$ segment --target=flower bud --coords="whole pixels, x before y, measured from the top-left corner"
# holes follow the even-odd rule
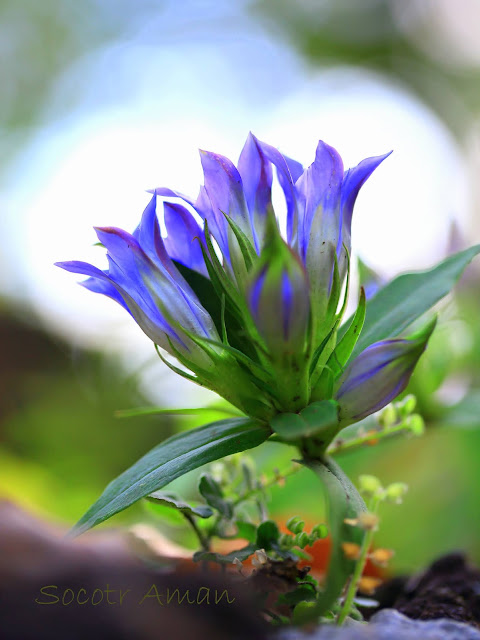
[[[267,231],[266,245],[260,256],[249,285],[247,295],[250,310],[258,330],[265,342],[273,357],[279,357],[286,353],[302,353],[305,345],[310,314],[309,284],[305,270],[299,259],[282,239],[274,223],[271,223]]]
[[[340,409],[340,418],[343,426],[353,423],[383,408],[393,400],[404,390],[417,363],[424,350],[435,325],[436,318],[421,331],[409,338],[390,339],[378,342],[369,346],[353,360],[339,380],[336,396]]]
[[[425,431],[425,424],[422,416],[418,414],[414,414],[407,418],[407,425],[413,435],[419,436],[423,435]]]
[[[386,499],[390,502],[397,504],[401,504],[403,500],[403,496],[405,495],[408,490],[408,485],[402,482],[398,482],[390,485],[386,488]]]
[[[383,409],[378,418],[378,422],[382,428],[388,428],[392,426],[396,423],[398,419],[397,412],[396,408],[391,404],[389,404]]]
[[[310,536],[305,532],[304,532],[297,534],[297,535],[295,539],[295,544],[301,548],[303,548],[311,543]]]
[[[415,396],[409,393],[403,400],[400,404],[399,407],[400,414],[404,417],[408,416],[412,414],[416,407],[417,401]]]
[[[382,490],[382,486],[379,479],[374,476],[370,475],[361,475],[359,478],[359,491],[363,494],[369,497],[372,497]]]
[[[301,520],[299,516],[295,516],[291,518],[286,522],[286,526],[289,531],[295,534],[300,533],[303,531],[305,524],[303,520]]]

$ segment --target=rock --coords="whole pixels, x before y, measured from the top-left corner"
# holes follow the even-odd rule
[[[408,618],[394,609],[384,609],[373,616],[370,622],[365,624],[358,623],[340,628],[323,626],[308,634],[297,630],[290,630],[281,632],[276,636],[272,636],[272,640],[420,640],[480,640],[480,631],[471,626],[448,619],[426,620],[415,620]]]
[[[267,632],[252,597],[241,586],[228,582],[227,576],[207,574],[197,571],[178,573],[143,564],[130,552],[121,535],[107,530],[75,539],[66,539],[63,531],[47,525],[10,503],[0,501],[0,640],[142,640],[207,638],[211,640],[264,640]]]

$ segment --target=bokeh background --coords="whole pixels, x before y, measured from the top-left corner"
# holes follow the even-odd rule
[[[311,162],[319,137],[338,149],[348,167],[369,156],[395,150],[362,190],[356,207],[353,232],[356,254],[385,280],[403,271],[428,267],[452,252],[480,241],[478,172],[480,168],[480,4],[473,0],[131,0],[0,0],[0,422],[0,493],[45,518],[70,527],[111,479],[173,431],[197,425],[200,420],[151,417],[117,419],[115,410],[150,404],[167,407],[208,406],[214,397],[171,375],[158,359],[150,342],[119,306],[76,285],[74,277],[53,267],[55,261],[80,258],[103,266],[102,250],[96,247],[92,225],[113,225],[134,230],[152,187],[166,186],[195,195],[202,178],[197,148],[211,149],[236,160],[249,130],[304,164]],[[340,461],[354,479],[363,471],[378,475],[385,482],[402,480],[411,487],[402,507],[385,507],[378,542],[396,550],[395,568],[406,571],[423,565],[443,551],[463,549],[480,562],[480,419],[478,415],[480,384],[479,268],[472,265],[441,311],[441,323],[411,384],[427,423],[427,435],[421,439],[391,442],[346,456]],[[313,521],[322,517],[322,493],[303,471],[272,493],[272,513],[282,519],[300,511]],[[254,453],[262,471],[287,465],[292,452],[266,444]],[[117,516],[112,524],[126,524],[150,517],[140,504]],[[194,496],[194,480],[190,476],[177,483],[178,488]]]

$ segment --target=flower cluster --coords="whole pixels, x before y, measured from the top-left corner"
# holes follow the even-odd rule
[[[390,339],[373,344],[352,359],[351,355],[365,316],[365,297],[362,291],[357,311],[349,325],[340,327],[348,293],[352,213],[360,188],[387,155],[369,158],[345,172],[338,152],[320,140],[314,162],[306,169],[250,133],[236,166],[224,156],[204,151],[200,153],[205,178],[196,201],[168,188],[156,188],[133,235],[114,227],[95,229],[99,239],[106,249],[109,267],[105,272],[79,261],[57,263],[64,269],[89,276],[82,286],[113,298],[125,308],[155,344],[176,358],[185,369],[166,363],[182,375],[219,393],[248,415],[267,421],[279,413],[298,412],[314,401],[333,400],[338,408],[338,429],[383,408],[404,389],[431,333],[432,326],[409,338]],[[272,180],[275,172],[284,195],[287,213],[285,237],[281,232],[272,205]],[[156,212],[161,202],[167,235],[162,237]]]

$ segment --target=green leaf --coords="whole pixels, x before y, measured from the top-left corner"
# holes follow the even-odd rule
[[[259,525],[257,529],[256,540],[256,549],[263,549],[267,550],[272,548],[278,541],[280,534],[277,524],[273,521],[267,520]]]
[[[316,592],[315,587],[311,584],[307,585],[301,585],[292,591],[285,593],[280,595],[278,599],[277,604],[287,604],[293,606],[299,603],[299,602],[315,600],[316,596]]]
[[[246,540],[250,543],[254,543],[256,540],[257,531],[257,527],[253,523],[242,521],[236,521],[235,523],[237,530],[236,537]]]
[[[432,307],[451,290],[470,261],[480,252],[480,245],[476,245],[446,259],[430,270],[405,274],[398,277],[383,288],[368,302],[363,330],[352,354],[352,359],[367,347],[377,341],[398,335],[412,323]],[[349,319],[340,329],[339,337],[344,335],[351,322]]]
[[[226,407],[212,405],[208,407],[188,408],[174,408],[176,409],[157,407],[141,407],[129,409],[118,410],[113,414],[117,417],[122,418],[150,415],[171,415],[200,416],[205,413],[208,416],[214,413],[218,413],[233,416],[242,416],[241,412],[234,407],[224,406]]]
[[[298,413],[285,413],[275,416],[270,422],[272,429],[283,439],[289,441],[295,441],[305,437],[310,437],[326,431],[338,425],[338,405],[336,401],[332,400],[324,400],[322,401],[314,402]]]
[[[254,553],[258,548],[254,545],[251,544],[243,548],[229,553],[225,555],[219,553],[206,551],[198,551],[193,556],[193,562],[205,561],[209,562],[210,561],[222,564],[231,564],[236,558],[242,562]]]
[[[345,518],[353,519],[366,509],[365,503],[359,493],[340,467],[330,458],[326,457],[323,462],[319,460],[305,460],[299,461],[311,469],[319,478],[323,484],[327,500],[329,531],[332,545],[325,583],[325,588],[313,608],[308,610],[308,617],[314,619],[326,613],[334,604],[341,593],[349,577],[353,573],[354,561],[347,559],[342,551],[342,543],[347,542],[361,544],[363,532],[360,528],[349,525],[344,522]]]
[[[213,514],[213,510],[209,507],[204,505],[192,506],[184,502],[172,494],[167,494],[157,491],[145,497],[147,500],[159,505],[170,507],[187,514],[191,516],[196,516],[205,519],[211,517]]]
[[[181,433],[169,438],[153,449],[107,486],[103,494],[72,529],[71,535],[78,535],[97,525],[130,506],[140,499],[163,487],[175,479],[196,468],[225,456],[255,447],[264,442],[270,435],[269,430],[258,421],[246,418],[231,418],[212,423],[191,431]]]
[[[223,491],[220,486],[210,474],[203,474],[200,479],[198,488],[200,493],[205,499],[208,504],[219,512],[223,516],[228,519],[231,519],[233,515],[233,506],[231,502],[224,499]]]

